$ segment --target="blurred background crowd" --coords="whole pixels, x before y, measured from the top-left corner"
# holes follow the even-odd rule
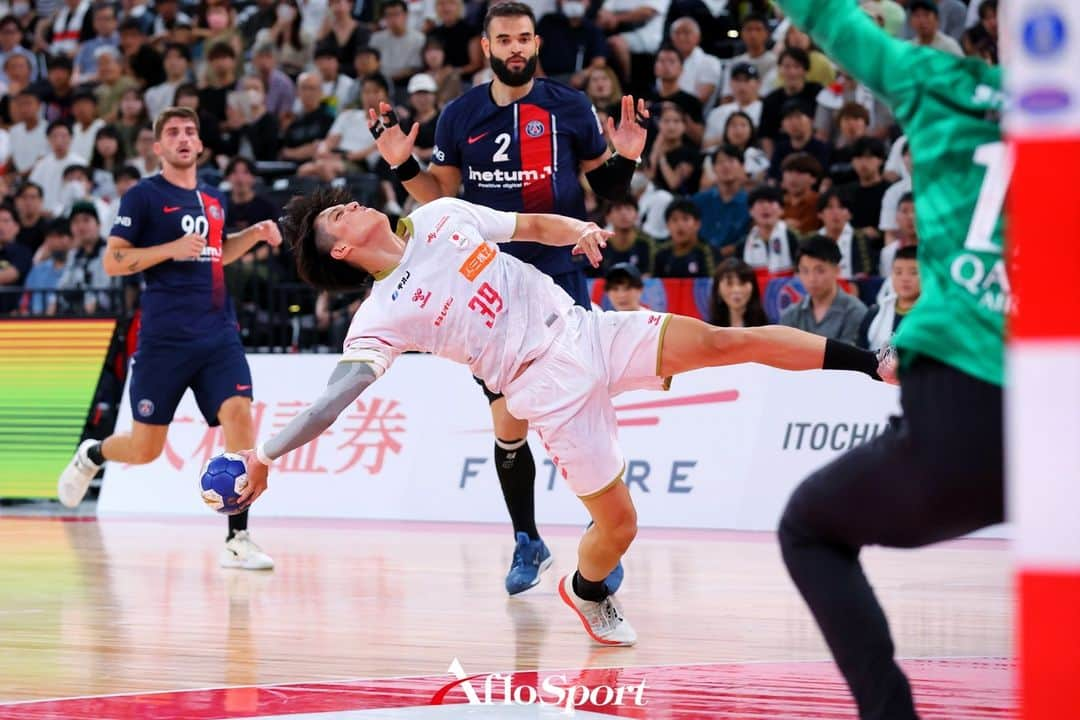
[[[395,106],[406,130],[418,122],[417,159],[430,160],[439,112],[465,90],[492,78],[478,41],[488,2],[453,0],[258,0],[252,2],[148,0],[3,0],[0,14],[0,315],[132,314],[138,307],[139,278],[109,278],[100,260],[120,198],[139,179],[157,172],[151,121],[165,106],[186,106],[198,111],[204,148],[199,178],[226,191],[228,232],[277,216],[286,198],[322,183],[344,184],[362,201],[393,216],[409,212],[413,203],[378,153],[367,125],[366,110],[386,101]],[[615,231],[600,268],[594,300],[603,307],[678,306],[719,325],[787,324],[872,347],[881,346],[919,297],[916,231],[908,146],[889,111],[764,0],[530,0],[540,37],[539,73],[585,92],[601,118],[617,112],[620,95],[630,93],[650,103],[649,140],[628,196],[611,204],[587,195],[592,218]],[[298,282],[287,251],[260,247],[226,272],[249,348],[335,347],[362,295],[318,295]],[[997,63],[997,0],[863,0],[862,10],[898,40]]]

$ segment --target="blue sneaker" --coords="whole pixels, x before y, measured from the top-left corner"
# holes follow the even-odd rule
[[[550,567],[552,560],[551,553],[542,539],[531,540],[528,534],[520,531],[516,535],[516,545],[513,555],[512,565],[506,577],[505,586],[508,594],[515,595],[535,586],[539,583],[541,573]]]
[[[604,581],[607,589],[610,594],[615,594],[621,586],[624,578],[624,569],[620,561]],[[590,521],[586,529],[590,528],[594,523]]]

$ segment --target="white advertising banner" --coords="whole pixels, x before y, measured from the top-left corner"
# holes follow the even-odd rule
[[[786,373],[755,365],[703,370],[676,378],[670,392],[631,392],[615,398],[620,436],[627,463],[626,479],[636,503],[641,526],[772,530],[792,489],[807,475],[841,452],[869,440],[886,428],[889,415],[898,412],[898,390],[856,374],[833,372]],[[485,522],[506,522],[506,514],[493,465],[491,423],[485,399],[466,368],[431,356],[407,355],[358,399],[321,438],[281,459],[271,472],[269,489],[255,506],[259,515]],[[108,466],[98,506],[100,513],[207,514],[196,487],[205,460],[224,449],[221,430],[207,428],[189,391],[177,411],[163,455],[145,466]],[[338,358],[333,355],[254,355],[250,357],[256,401],[254,407],[259,438],[265,438],[303,410],[322,390]],[[586,512],[555,472],[536,437],[530,438],[538,466],[537,513],[541,523],[584,523]],[[126,401],[117,428],[130,428],[131,412]]]

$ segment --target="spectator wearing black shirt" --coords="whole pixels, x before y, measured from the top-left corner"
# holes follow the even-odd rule
[[[33,254],[37,252],[43,243],[48,222],[44,214],[43,191],[39,185],[33,182],[28,181],[21,184],[15,194],[15,202],[16,218],[19,228],[15,239]]]
[[[874,137],[864,137],[856,141],[851,148],[852,158],[852,166],[857,178],[855,182],[844,185],[839,189],[848,197],[847,201],[852,212],[852,224],[855,229],[880,241],[881,235],[878,227],[880,219],[883,197],[890,184],[882,178],[882,169],[885,159],[885,147],[883,142]]]
[[[835,187],[856,181],[857,176],[852,166],[853,148],[856,141],[867,135],[870,119],[869,111],[860,103],[849,101],[842,106],[837,113],[836,118],[838,133],[827,168],[827,175]],[[830,142],[829,133],[819,128],[815,133],[817,138],[823,142]],[[823,111],[819,107],[818,116]]]
[[[435,5],[436,14],[440,23],[428,33],[428,38],[434,37],[442,42],[447,64],[458,69],[462,76],[467,80],[476,72],[485,67],[480,44],[480,33],[465,20],[465,10],[462,0],[436,0]]]
[[[324,44],[338,50],[340,66],[349,74],[348,69],[352,67],[353,60],[359,48],[368,45],[371,34],[370,30],[352,18],[353,0],[331,0],[317,39],[317,44]]]
[[[877,274],[880,249],[880,243],[875,239],[852,227],[851,221],[852,215],[845,195],[833,187],[819,195],[817,202],[818,215],[821,225],[821,235],[835,242],[841,251],[840,277],[849,280],[858,279]]]
[[[282,138],[281,159],[298,162],[308,161],[315,157],[317,145],[327,134],[335,119],[322,103],[322,83],[317,73],[309,72],[299,76],[297,84],[301,108],[300,115],[289,125]]]
[[[697,146],[686,136],[687,124],[685,112],[678,106],[669,102],[664,102],[660,107],[658,116],[659,132],[648,151],[644,174],[648,175],[657,189],[668,191],[676,195],[685,195],[696,191],[700,185],[702,170],[702,158]]]
[[[683,61],[677,50],[670,46],[663,46],[657,53],[654,66],[657,83],[653,98],[653,108],[651,112],[658,117],[661,103],[670,102],[682,109],[686,116],[686,135],[696,147],[700,147],[704,131],[702,103],[697,97],[679,88],[679,79],[683,70]]]
[[[244,157],[234,157],[226,167],[225,178],[229,185],[226,210],[226,232],[231,233],[243,230],[263,220],[274,219],[277,215],[273,203],[265,197],[255,192],[256,177],[253,163]]]
[[[166,77],[162,55],[150,45],[144,28],[141,22],[137,19],[129,17],[119,24],[119,47],[130,71],[139,82],[141,87],[145,89],[165,82]]]
[[[607,241],[606,247],[602,249],[602,261],[598,268],[586,267],[586,273],[593,277],[602,277],[614,266],[620,264],[629,264],[638,269],[641,274],[652,274],[656,249],[655,240],[638,227],[638,210],[636,202],[630,195],[613,201],[607,206],[604,217],[608,227],[614,234]]]
[[[207,71],[208,85],[199,92],[200,102],[200,108],[217,118],[222,119],[226,117],[227,101],[228,94],[235,88],[237,81],[237,60],[235,51],[229,43],[219,42],[210,47],[207,53],[207,59],[209,66]]]
[[[265,88],[261,76],[253,75],[242,79],[238,90],[228,93],[226,121],[222,127],[221,146],[224,155],[229,156],[243,155],[258,161],[269,161],[276,160],[280,151],[280,127],[276,117],[267,110]]]
[[[812,114],[809,108],[800,99],[791,99],[784,105],[782,112],[782,132],[775,144],[769,171],[769,178],[775,182],[780,180],[784,161],[790,156],[799,153],[808,154],[816,160],[824,173],[824,168],[828,167],[832,149],[829,145],[813,137]]]
[[[664,213],[671,241],[656,252],[654,267],[657,276],[675,278],[708,277],[713,275],[715,268],[715,260],[711,247],[700,239],[700,211],[692,201],[686,198],[680,198],[672,202]]]
[[[73,65],[72,61],[68,56],[58,55],[48,60],[47,82],[40,88],[39,96],[45,106],[45,119],[49,122],[60,120],[68,120],[71,116],[71,107],[74,90],[72,83]]]
[[[6,204],[0,206],[0,289],[20,288],[33,265],[33,253],[25,246],[15,241],[20,227],[16,221],[14,210]],[[0,292],[0,314],[8,314],[18,306],[18,293]]]
[[[538,21],[536,31],[543,40],[540,49],[540,64],[546,76],[582,89],[585,82],[585,71],[591,67],[601,67],[606,65],[609,52],[605,35],[595,23],[586,16],[589,2],[578,0],[565,1],[560,0],[558,4],[559,11],[546,14]]]
[[[808,54],[800,48],[787,48],[781,53],[779,61],[779,74],[782,86],[765,97],[763,101],[761,122],[758,129],[767,153],[772,154],[773,144],[777,141],[780,134],[784,107],[791,100],[800,100],[809,115],[812,119],[816,111],[818,93],[822,90],[821,85],[805,80],[810,67],[810,60]]]

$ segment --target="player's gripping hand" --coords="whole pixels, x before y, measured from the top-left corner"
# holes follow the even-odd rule
[[[277,223],[272,220],[263,220],[252,226],[252,231],[256,233],[259,238],[271,247],[279,247],[282,243],[282,238]]]
[[[602,250],[606,245],[606,240],[615,233],[603,229],[592,223],[589,223],[578,239],[572,250],[572,255],[585,255],[594,269],[599,266],[602,260]]]
[[[244,450],[237,453],[245,460],[247,484],[238,497],[238,504],[245,509],[251,505],[267,488],[268,482],[268,467],[259,461],[254,450]]]
[[[198,259],[201,255],[206,244],[206,239],[200,235],[195,233],[189,233],[169,243],[170,247],[170,255],[173,260],[181,261]]]
[[[641,157],[645,147],[647,136],[646,124],[650,116],[644,100],[640,98],[637,103],[636,115],[634,99],[631,95],[623,95],[621,102],[621,110],[620,121],[617,127],[612,117],[607,117],[606,133],[612,144],[616,153],[631,160],[636,160]]]
[[[415,122],[407,135],[402,131],[396,114],[390,104],[381,101],[377,114],[375,109],[369,109],[369,129],[375,139],[379,152],[389,165],[395,167],[405,162],[411,157],[419,129],[419,123]]]

